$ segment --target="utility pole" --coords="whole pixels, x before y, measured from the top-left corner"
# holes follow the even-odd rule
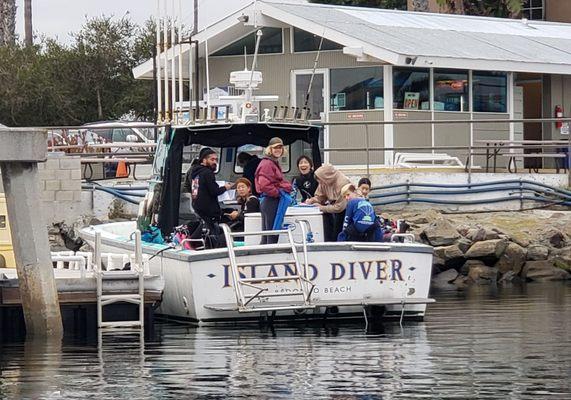
[[[13,45],[15,42],[15,29],[16,11],[16,7],[15,0],[0,0],[0,46],[4,46]]]
[[[198,0],[194,0],[194,25],[192,35],[194,36],[197,32],[198,34]]]
[[[24,17],[25,39],[25,46],[33,46],[33,40],[32,17],[32,0],[24,0]]]

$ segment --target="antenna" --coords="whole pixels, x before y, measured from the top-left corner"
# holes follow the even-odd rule
[[[305,98],[304,104],[304,108],[306,108],[308,104],[309,98],[312,88],[312,86],[317,66],[324,39],[325,31],[324,33],[321,37],[317,53],[314,62],[313,68]]]
[[[254,75],[254,71],[256,66],[259,47],[261,40],[262,35],[263,35],[261,30],[256,31],[256,42],[253,61],[252,62],[252,66],[251,70],[250,81],[248,85],[247,95],[247,99],[248,101],[252,91],[251,87]]]

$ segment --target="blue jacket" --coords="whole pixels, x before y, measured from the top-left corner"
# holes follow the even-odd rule
[[[347,228],[351,227],[359,233],[363,233],[375,225],[374,240],[376,241],[380,241],[382,237],[382,231],[379,224],[377,222],[377,217],[371,203],[363,198],[355,198],[348,201],[344,220],[342,232],[339,234],[338,241],[344,241],[349,240],[347,233]]]

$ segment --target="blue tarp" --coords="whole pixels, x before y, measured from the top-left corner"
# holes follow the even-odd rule
[[[280,200],[277,208],[273,226],[272,230],[279,230],[283,229],[283,224],[285,216],[287,209],[292,203],[292,198],[290,194],[280,189]]]

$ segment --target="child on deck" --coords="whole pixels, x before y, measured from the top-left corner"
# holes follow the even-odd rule
[[[337,241],[381,242],[383,239],[383,232],[373,207],[369,202],[358,194],[353,184],[348,184],[343,187],[341,192],[347,201],[347,207],[342,230],[338,237]]]
[[[367,200],[369,199],[369,195],[371,188],[371,182],[369,178],[364,177],[359,180],[357,187],[363,197]]]

